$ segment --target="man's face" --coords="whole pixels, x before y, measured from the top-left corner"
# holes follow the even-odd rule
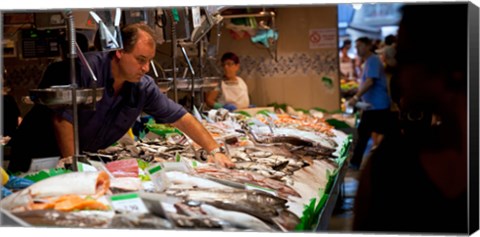
[[[236,63],[232,60],[228,59],[222,63],[222,65],[224,69],[225,76],[228,78],[231,78],[236,77],[237,72],[239,69],[239,64],[234,64]]]
[[[148,35],[147,33],[143,32],[139,32],[139,37],[136,44],[131,52],[117,51],[117,56],[119,59],[120,71],[125,81],[128,81],[134,83],[140,82],[141,77],[150,70],[150,60],[154,59],[155,53],[155,44]]]
[[[358,41],[356,43],[356,48],[358,56],[364,58],[362,57],[366,56],[368,48],[366,44],[362,42]]]

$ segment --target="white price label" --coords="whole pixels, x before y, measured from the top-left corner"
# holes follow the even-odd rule
[[[123,194],[115,195],[111,196],[110,199],[112,206],[116,211],[125,212],[148,213],[148,210],[143,202],[137,193],[125,193],[127,194]]]
[[[30,167],[29,172],[34,172],[39,171],[45,169],[55,168],[59,160],[59,157],[51,157],[47,158],[42,158],[32,159],[32,161]]]
[[[148,168],[147,169],[148,174],[150,177],[156,188],[156,190],[161,192],[168,188],[169,184],[169,182],[165,174],[165,170],[163,166],[160,164],[154,164],[154,165]]]
[[[252,190],[261,191],[271,194],[275,196],[277,196],[277,194],[275,190],[270,189],[254,185],[250,184],[246,184],[246,186],[245,186],[247,190]]]
[[[85,163],[79,162],[77,162],[77,168],[79,172],[95,172],[98,170],[93,166],[89,165]]]

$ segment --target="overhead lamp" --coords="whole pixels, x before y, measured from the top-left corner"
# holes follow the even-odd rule
[[[353,8],[356,10],[360,10],[362,8],[362,4],[352,4]]]

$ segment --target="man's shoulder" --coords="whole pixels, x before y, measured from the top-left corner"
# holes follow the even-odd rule
[[[106,62],[111,60],[111,57],[109,56],[109,52],[95,51],[90,51],[85,53],[84,54],[85,58],[91,63],[102,62]]]
[[[148,75],[143,75],[140,81],[141,86],[142,85],[146,85],[155,84],[155,80],[150,76]]]
[[[160,91],[156,83],[155,79],[148,75],[143,75],[140,81],[141,82],[136,83],[138,87],[148,93],[151,92],[155,92]]]

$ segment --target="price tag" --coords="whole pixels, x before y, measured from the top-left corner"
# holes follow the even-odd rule
[[[149,168],[148,171],[148,172],[150,175],[154,175],[161,171],[163,169],[161,165],[159,164],[155,165],[154,166]]]
[[[181,161],[181,157],[179,153],[177,152],[176,151],[175,160],[176,162],[180,162]]]
[[[113,209],[120,212],[125,212],[148,213],[148,210],[143,202],[137,193],[125,193],[127,194],[122,194],[110,196],[110,199]]]
[[[89,165],[85,163],[79,162],[77,162],[77,168],[79,172],[95,172],[98,170],[93,166]]]
[[[172,171],[178,171],[186,173],[190,172],[190,170],[188,166],[187,167],[187,163],[183,162],[163,162],[162,164],[165,170],[165,172]]]
[[[147,172],[155,186],[156,190],[161,192],[168,188],[170,184],[165,174],[165,170],[163,166],[160,164],[155,164],[147,168]]]
[[[39,171],[45,169],[55,168],[60,158],[61,157],[50,157],[46,158],[42,158],[32,159],[32,161],[30,167],[29,172],[34,172]]]
[[[258,186],[251,184],[247,184],[249,183],[245,184],[245,188],[248,190],[262,191],[273,195],[276,196],[277,196],[277,194],[275,190],[270,189]]]

